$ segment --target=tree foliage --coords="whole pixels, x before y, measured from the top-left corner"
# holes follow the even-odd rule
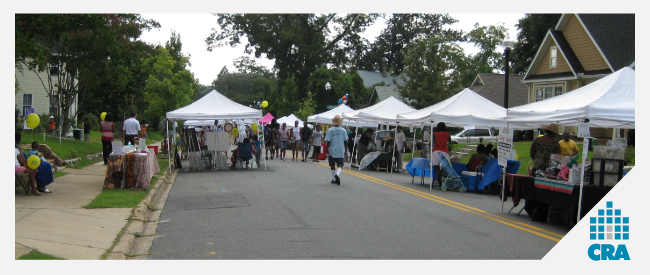
[[[356,63],[358,68],[373,71],[380,71],[382,68],[382,63],[386,63],[388,67],[392,69],[394,73],[401,74],[405,67],[404,60],[410,46],[420,40],[425,39],[433,35],[444,35],[455,40],[462,40],[462,32],[457,30],[444,29],[445,25],[450,25],[458,21],[446,14],[391,14],[386,22],[386,27],[369,47],[369,50]]]
[[[511,52],[510,59],[512,62],[511,73],[516,74],[525,74],[530,66],[535,55],[545,36],[550,28],[554,28],[562,14],[526,14],[523,18],[519,19],[517,26],[518,30],[517,39]]]
[[[157,56],[151,58],[145,63],[152,66],[152,71],[147,80],[145,90],[145,99],[149,103],[145,113],[155,118],[164,119],[166,112],[188,105],[194,101],[196,92],[199,88],[199,83],[195,80],[194,75],[181,64],[186,59],[176,60],[171,55],[167,48],[162,48]]]
[[[411,106],[418,109],[432,105],[445,99],[463,89],[463,74],[462,70],[466,68],[467,61],[463,49],[450,37],[443,35],[438,36],[433,36],[418,42],[409,48],[408,53],[405,58],[406,67],[404,72],[409,76],[408,80],[403,76],[405,83],[396,87],[402,97],[412,100]]]
[[[343,46],[343,42],[350,39],[374,22],[376,15],[360,14],[349,14],[342,16],[334,14],[216,14],[219,31],[214,31],[206,40],[208,50],[225,45],[235,46],[241,42],[241,38],[247,38],[246,53],[253,53],[258,59],[263,54],[270,59],[275,59],[275,68],[281,81],[289,75],[294,75],[298,99],[306,96],[309,76],[318,68],[325,67],[328,63],[332,63],[336,57],[341,55],[334,54]],[[280,87],[289,82],[279,81]]]
[[[58,106],[54,115],[64,114],[63,128],[67,128],[70,124],[70,119],[78,115],[69,113],[73,104],[77,104],[78,112],[82,107],[85,93],[98,85],[106,74],[117,75],[116,79],[122,86],[128,79],[131,72],[124,66],[109,66],[107,57],[114,54],[118,55],[127,53],[139,42],[135,41],[143,30],[158,26],[158,22],[143,19],[137,14],[15,14],[15,63],[25,69],[35,72],[47,72],[47,79],[41,79],[42,86],[50,98],[51,102]]]

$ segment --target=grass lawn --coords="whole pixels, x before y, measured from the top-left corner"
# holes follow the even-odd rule
[[[26,254],[25,254],[18,258],[18,260],[65,260],[64,258],[56,257],[48,254],[42,253],[37,250],[33,249],[33,250]]]
[[[513,149],[515,149],[518,156],[518,159],[521,163],[520,169],[519,169],[517,174],[528,175],[527,170],[530,159],[530,147],[533,141],[525,141],[521,142],[513,142]],[[625,160],[627,164],[633,166],[635,162],[634,159],[635,147],[628,147],[626,150]],[[403,156],[405,162],[408,163],[411,159],[411,153],[405,153]],[[466,164],[469,160],[472,154],[468,154],[459,161]],[[453,144],[454,149],[464,148],[465,144]],[[578,154],[580,156],[579,159],[582,157],[582,144],[578,144],[578,146],[581,150]],[[417,158],[421,155],[421,151],[415,151],[415,157]],[[588,152],[588,159],[593,159],[593,152]]]
[[[112,189],[105,189],[92,201],[87,205],[83,207],[89,209],[96,208],[135,208],[140,201],[148,194],[149,190],[135,190],[114,188]],[[169,165],[169,161],[166,159],[157,159],[160,167],[160,172],[153,176],[151,180],[152,186],[157,180],[163,174]]]

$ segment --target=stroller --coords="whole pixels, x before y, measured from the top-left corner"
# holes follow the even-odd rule
[[[463,185],[461,179],[453,168],[449,158],[442,154],[438,153],[440,158],[440,168],[442,175],[442,180],[441,191],[445,191],[449,189],[454,189],[458,188],[458,192],[466,192],[467,188]]]

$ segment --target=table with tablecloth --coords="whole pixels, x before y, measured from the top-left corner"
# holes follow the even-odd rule
[[[561,207],[569,210],[571,218],[573,222],[577,222],[577,214],[580,192],[580,184],[563,183],[553,180],[531,177],[524,175],[506,174],[505,196],[501,199],[506,202],[508,197],[512,197],[513,204],[513,208],[519,205],[521,199],[525,199],[525,204],[524,208],[532,219],[545,219],[545,214],[548,210],[548,206]],[[583,189],[583,194],[581,212],[580,216],[583,217],[610,191],[612,187],[603,186],[585,185]]]
[[[153,150],[145,153],[111,154],[109,156],[104,184],[104,188],[111,189],[117,184],[122,188],[144,190],[148,189],[150,185],[150,181],[154,174],[160,172],[160,170],[156,156]]]
[[[501,173],[502,166],[498,165],[498,159],[492,157],[484,166],[482,170],[482,175],[479,182],[472,188],[469,190],[483,190],[484,187],[500,179],[502,174]],[[406,165],[406,169],[412,177],[417,176],[426,177],[430,177],[431,175],[429,159],[423,158],[414,158]],[[516,173],[520,167],[520,162],[515,160],[507,160],[507,172],[512,172]],[[462,178],[462,172],[467,171],[465,163],[451,162],[452,166],[458,175]],[[464,181],[465,186],[469,184]],[[420,182],[424,182],[422,178]],[[435,177],[435,172],[432,173]]]

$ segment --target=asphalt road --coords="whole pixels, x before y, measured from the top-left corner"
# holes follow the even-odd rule
[[[409,173],[391,175],[385,172],[345,170],[341,177],[341,185],[330,184],[331,174],[325,163],[279,161],[267,161],[267,172],[263,168],[251,171],[204,171],[179,173],[166,202],[151,250],[150,259],[541,259],[570,229],[566,226],[530,221],[525,211],[520,215],[502,213],[499,197],[494,195],[435,190],[419,184],[419,178],[415,177],[415,185]],[[512,202],[506,202],[504,210],[510,209]]]

